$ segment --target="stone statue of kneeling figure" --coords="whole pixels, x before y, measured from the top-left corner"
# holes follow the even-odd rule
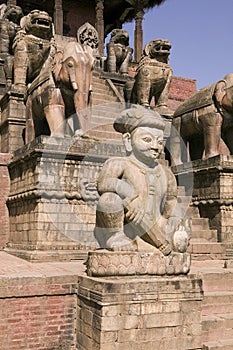
[[[95,236],[101,248],[116,251],[138,251],[139,236],[144,241],[157,248],[165,255],[169,255],[173,251],[184,253],[187,249],[189,238],[189,229],[185,226],[183,218],[176,215],[177,195],[177,186],[175,177],[168,166],[159,159],[164,149],[164,122],[158,113],[139,106],[122,111],[114,123],[114,129],[122,134],[127,156],[111,158],[105,162],[99,176],[98,183],[98,189],[100,197],[97,207],[96,218]]]

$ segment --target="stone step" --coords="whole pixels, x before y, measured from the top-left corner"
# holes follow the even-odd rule
[[[93,87],[92,98],[96,96],[98,97],[101,96],[105,97],[105,104],[107,100],[108,102],[108,98],[111,97],[117,97],[113,90],[107,87],[108,86],[104,86],[101,88],[97,88]]]
[[[203,349],[201,350],[232,350],[233,348],[233,337],[232,339],[220,340],[216,342],[210,341],[212,342],[205,342],[203,345]]]
[[[115,96],[107,95],[106,97],[106,94],[100,95],[96,95],[98,94],[94,95],[93,94],[92,100],[93,106],[96,105],[98,105],[106,103],[106,99],[108,99],[109,102],[119,102],[118,98]]]
[[[202,268],[203,287],[204,293],[207,293],[207,297],[209,292],[213,293],[217,293],[222,292],[226,294],[226,296],[229,292],[233,292],[233,269],[223,269],[219,271],[218,271],[213,268],[208,268],[208,262],[206,262],[206,268]]]
[[[216,259],[220,260],[225,259],[226,255],[225,250],[225,245],[221,243],[200,241],[201,242],[193,241],[191,240],[188,250],[192,255],[192,259],[203,260],[209,260]]]
[[[199,210],[198,207],[190,206],[188,209],[187,214],[190,216],[188,217],[195,218],[200,218]]]
[[[227,339],[233,339],[233,314],[227,313],[228,314],[202,316],[202,331],[203,343],[209,341],[213,342],[214,341],[218,341],[222,339],[226,340]]]
[[[112,142],[110,143],[116,143],[120,145],[122,145],[122,139],[120,134],[119,136],[114,132],[105,131],[98,129],[93,129],[95,128],[88,130],[87,134],[89,137],[93,137],[99,140],[107,140]]]
[[[209,222],[208,218],[194,217],[192,220],[192,227],[196,229],[209,229]]]
[[[194,240],[200,240],[203,242],[217,242],[218,240],[217,230],[203,229],[196,229],[195,225],[194,228],[192,223],[192,242],[194,242]]]
[[[219,314],[232,313],[233,315],[233,291],[219,291],[215,292],[205,292],[204,295],[204,299],[202,305],[202,315],[205,316],[213,314]]]

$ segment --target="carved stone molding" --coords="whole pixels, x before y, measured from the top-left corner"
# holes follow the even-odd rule
[[[186,274],[189,272],[191,259],[189,253],[178,253],[174,252],[167,256],[162,255],[161,253],[153,252],[112,252],[104,250],[102,251],[89,252],[86,264],[87,266],[87,275],[99,277],[108,276],[152,275],[164,276],[162,275],[173,275]]]

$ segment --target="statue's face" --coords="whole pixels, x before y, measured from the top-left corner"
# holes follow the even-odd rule
[[[148,165],[153,165],[160,155],[164,148],[163,137],[164,136],[163,131],[158,129],[147,127],[138,127],[132,132],[131,137],[132,154],[140,161]]]

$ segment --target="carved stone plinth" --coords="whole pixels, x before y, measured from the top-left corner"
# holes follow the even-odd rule
[[[163,277],[137,277],[107,278],[80,277],[79,281],[78,298],[77,343],[79,349],[86,350],[92,349],[101,350],[117,349],[121,350],[130,349],[142,349],[197,350],[202,349],[201,330],[201,315],[202,281],[194,275],[187,276]]]
[[[14,92],[10,92],[3,96],[0,102],[1,114],[0,134],[1,140],[1,147],[0,151],[5,153],[6,152],[12,152],[16,150],[24,145],[23,136],[24,131],[26,123],[25,111],[24,98],[23,94],[18,93]]]
[[[233,156],[221,155],[204,160],[199,160],[179,165],[174,168],[174,172],[183,183],[186,183],[187,189],[191,194],[192,190],[192,204],[199,208],[201,217],[209,218],[210,228],[218,230],[218,241],[226,243],[233,244]]]
[[[158,252],[111,252],[103,250],[103,251],[88,252],[88,258],[86,263],[87,267],[87,274],[90,276],[121,276],[144,275],[157,275],[161,276],[166,275],[173,275],[186,274],[189,272],[191,259],[189,253],[180,253],[172,252],[169,256],[165,256]]]
[[[4,60],[1,56],[0,61],[0,98],[2,98],[5,93],[6,89],[6,79],[4,69]]]
[[[13,254],[32,261],[41,260],[62,260],[77,259],[86,257],[88,248],[94,249],[97,245],[93,233],[95,221],[96,202],[98,198],[96,187],[96,179],[103,162],[111,155],[121,155],[122,147],[114,145],[101,144],[90,139],[52,138],[43,136],[37,139],[15,152],[12,160],[8,166],[11,180],[9,197],[7,203],[9,211],[10,229],[10,236],[7,251]]]

